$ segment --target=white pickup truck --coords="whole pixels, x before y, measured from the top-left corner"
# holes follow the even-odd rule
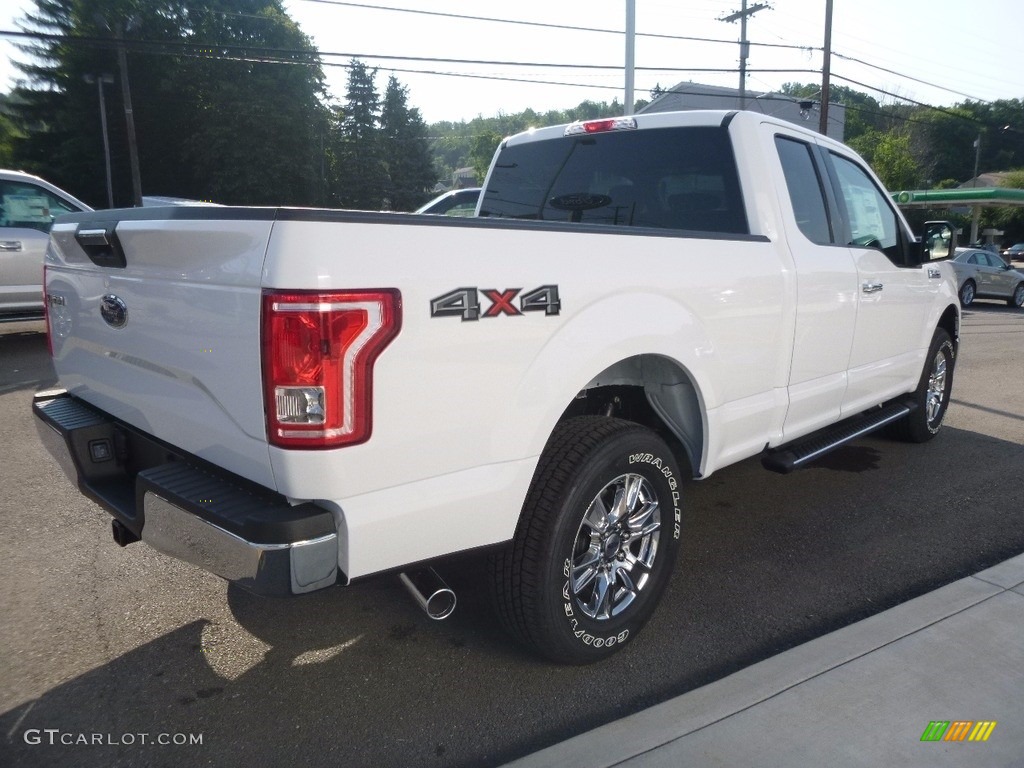
[[[684,477],[705,478],[726,465],[760,454],[767,468],[785,472],[882,425],[912,442],[929,440],[939,428],[950,398],[960,313],[953,271],[940,260],[954,244],[943,222],[916,239],[877,179],[854,151],[799,126],[747,112],[686,112],[592,121],[531,131],[504,140],[494,158],[474,218],[322,210],[217,208],[136,209],[66,215],[54,227],[44,266],[49,338],[61,389],[37,394],[33,405],[41,436],[81,491],[111,513],[117,543],[144,542],[261,594],[295,594],[397,571],[434,616],[450,612],[453,596],[430,582],[434,560],[487,546],[496,608],[512,634],[550,659],[578,664],[605,657],[633,638],[653,611],[672,569],[681,529]]]

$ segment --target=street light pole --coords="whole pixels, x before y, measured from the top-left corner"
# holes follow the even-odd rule
[[[99,75],[85,75],[85,81],[90,84],[96,82],[98,89],[100,114],[104,149],[108,208],[113,208],[111,161],[105,102],[104,85],[113,83],[113,75],[104,73]]]
[[[981,140],[981,133],[979,132],[974,144],[976,151],[974,169],[974,173],[972,181],[972,187],[977,187],[978,181]]]

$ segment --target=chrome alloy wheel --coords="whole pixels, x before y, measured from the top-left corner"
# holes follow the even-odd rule
[[[930,425],[940,418],[943,412],[947,378],[947,357],[940,348],[934,359],[932,370],[929,377],[925,401],[927,423]]]
[[[633,602],[647,583],[657,554],[661,525],[661,512],[658,498],[650,483],[640,474],[624,474],[608,483],[593,499],[576,534],[570,576],[571,591],[578,608],[591,619],[604,620],[617,616]]]

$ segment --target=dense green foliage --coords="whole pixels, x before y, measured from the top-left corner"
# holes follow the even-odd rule
[[[311,41],[286,14],[281,0],[206,0],[200,5],[182,0],[39,0],[27,19],[28,29],[56,36],[24,46],[31,59],[18,65],[26,79],[7,102],[10,125],[0,116],[0,157],[5,165],[36,172],[96,206],[106,205],[106,186],[97,83],[86,83],[86,76],[111,74],[115,82],[104,87],[116,206],[132,204],[127,132],[118,53],[119,40],[123,40],[134,115],[143,192],[232,204],[341,205],[378,208],[385,199],[411,208],[427,197],[435,180],[422,118],[406,104],[407,94],[397,81],[389,87],[386,122],[373,83],[373,72],[353,61],[347,102],[340,109],[330,110],[319,55]]]
[[[113,169],[115,204],[131,204],[126,125],[116,39],[123,35],[144,192],[234,203],[313,203],[317,198],[316,148],[324,127],[322,74],[313,44],[285,14],[280,0],[211,0],[198,7],[183,0],[37,0],[37,9],[27,17],[32,29],[64,36],[63,40],[43,40],[26,47],[34,59],[20,66],[29,81],[16,91],[16,116],[26,136],[14,148],[15,162],[23,168],[39,172],[90,202],[102,203],[106,197],[97,85],[85,82],[86,75],[112,74],[115,82],[105,90]],[[272,62],[259,60],[264,49],[288,50]],[[110,42],[99,45],[78,45],[66,39],[88,37]]]

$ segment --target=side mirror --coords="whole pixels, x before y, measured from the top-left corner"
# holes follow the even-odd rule
[[[921,242],[921,262],[950,258],[954,255],[957,245],[957,228],[948,221],[932,221],[925,223],[923,236]]]

